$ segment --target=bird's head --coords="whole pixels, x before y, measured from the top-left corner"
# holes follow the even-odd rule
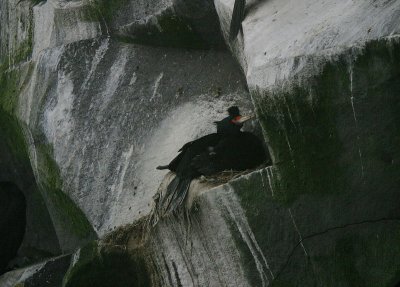
[[[254,115],[250,115],[242,116],[238,107],[236,106],[232,106],[227,109],[229,116],[232,117],[232,122],[236,124],[242,124],[248,120],[254,117]]]

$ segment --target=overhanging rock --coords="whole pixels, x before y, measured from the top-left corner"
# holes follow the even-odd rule
[[[163,43],[146,43],[157,46],[134,45],[127,38],[142,33],[155,31],[165,39],[172,36],[177,27],[193,32],[204,17],[187,29],[186,22],[179,22],[175,30],[159,29],[157,22],[165,16],[194,17],[193,7],[202,1],[156,1],[147,7],[140,1],[96,1],[99,6],[83,1],[49,1],[34,6],[25,1],[15,8],[16,0],[1,2],[1,35],[8,40],[1,43],[1,111],[21,122],[32,168],[64,253],[84,245],[98,235],[103,238],[100,242],[122,250],[146,266],[144,281],[150,279],[154,286],[218,285],[239,286],[314,286],[395,286],[399,280],[398,192],[399,188],[399,80],[399,1],[377,1],[325,3],[313,0],[295,1],[248,1],[243,30],[235,41],[228,44],[245,74],[245,80],[229,54],[225,51],[189,50],[181,41],[174,50]],[[152,198],[164,174],[153,169],[158,165],[167,163],[183,143],[214,130],[211,121],[224,115],[226,107],[238,103],[246,112],[255,107],[273,162],[272,166],[202,194],[196,199],[188,221],[182,217],[162,220],[150,233],[147,241],[137,240],[138,230],[125,230],[124,224],[141,222],[150,211]],[[214,0],[223,35],[227,36],[234,0]],[[69,280],[82,280],[87,265],[72,265]],[[8,15],[18,15],[6,24]],[[208,35],[198,30],[198,39]],[[96,252],[93,261],[100,262]],[[92,270],[97,275],[101,267]],[[252,103],[246,90],[247,83]],[[207,43],[214,43],[211,36]]]

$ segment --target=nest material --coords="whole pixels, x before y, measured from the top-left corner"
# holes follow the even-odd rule
[[[200,182],[206,182],[219,185],[220,184],[224,184],[230,181],[240,177],[240,176],[245,175],[252,172],[262,168],[265,166],[258,166],[257,168],[244,170],[245,171],[226,170],[211,176],[203,176],[200,178]]]
[[[181,213],[180,211],[184,210],[186,205],[185,203],[189,198],[185,194],[185,198],[182,199],[182,203],[178,207],[174,209],[172,213],[166,211],[166,206],[169,206],[171,197],[167,192],[167,188],[166,188],[171,181],[171,177],[174,173],[170,173],[166,181],[160,185],[160,187],[155,195],[153,196],[154,202],[153,208],[150,214],[148,222],[148,226],[155,226],[159,220],[163,217],[173,214],[177,215]],[[253,169],[249,169],[242,171],[226,170],[210,176],[200,176],[199,182],[203,184],[207,184],[211,188],[223,184],[259,169],[263,168],[265,166],[263,165]]]

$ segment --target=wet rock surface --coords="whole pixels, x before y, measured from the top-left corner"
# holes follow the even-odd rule
[[[2,237],[6,242],[8,239],[15,248],[4,247],[5,252],[15,252],[14,256],[7,261],[8,268],[22,267],[52,255],[60,253],[60,248],[48,210],[36,184],[35,179],[24,144],[21,128],[14,118],[2,113],[0,119],[0,147],[1,151],[0,158],[0,180],[4,194],[1,211],[10,215],[3,214],[2,219],[4,225],[2,229],[4,232]],[[19,229],[24,238],[22,242],[16,238],[12,238],[12,233]],[[2,246],[8,246],[3,242]]]
[[[400,5],[398,1],[378,1],[323,3],[314,0],[294,1],[247,1],[243,29],[233,41],[227,41],[234,0],[196,1],[67,1],[49,0],[44,2],[8,0],[0,2],[0,84],[0,145],[6,152],[1,152],[0,180],[15,182],[26,198],[26,230],[19,256],[26,256],[23,245],[47,253],[33,256],[37,261],[62,253],[74,254],[8,273],[0,278],[0,283],[10,287],[24,282],[30,286],[86,286],[93,279],[106,286],[119,272],[126,280],[145,286],[395,286],[399,281],[399,147],[399,107],[397,97],[400,91],[399,21]],[[233,104],[241,106],[243,113],[256,112],[258,118],[245,128],[261,132],[272,157],[272,165],[242,176],[216,188],[197,181],[192,184],[186,214],[161,218],[156,226],[149,225],[148,216],[152,209],[153,197],[166,174],[155,170],[155,166],[168,163],[184,143],[214,131],[213,121],[224,117],[226,108]],[[50,238],[43,240],[47,229]]]
[[[26,286],[35,287],[44,286],[48,287],[53,286],[62,286],[64,276],[68,269],[70,265],[71,255],[64,256],[60,256],[55,258],[49,259],[38,264],[33,265],[29,267],[24,268],[9,272],[0,278],[0,282],[1,286],[7,287],[16,286]]]
[[[116,12],[105,21],[109,24],[110,34],[116,35],[120,40],[130,42],[155,46],[162,46],[197,49],[211,49],[224,50],[226,46],[219,28],[219,20],[214,5],[213,1],[208,0],[204,1],[194,1],[180,0],[178,1],[156,1],[150,4],[142,1],[129,1],[124,5],[114,6]],[[104,8],[109,7],[104,3]]]

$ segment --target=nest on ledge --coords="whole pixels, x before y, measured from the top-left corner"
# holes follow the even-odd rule
[[[238,178],[243,175],[245,175],[254,171],[264,168],[266,165],[261,165],[257,167],[256,168],[244,170],[245,171],[226,170],[213,175],[207,176],[202,175],[199,179],[201,183],[206,183],[218,185],[227,183],[231,180]]]

